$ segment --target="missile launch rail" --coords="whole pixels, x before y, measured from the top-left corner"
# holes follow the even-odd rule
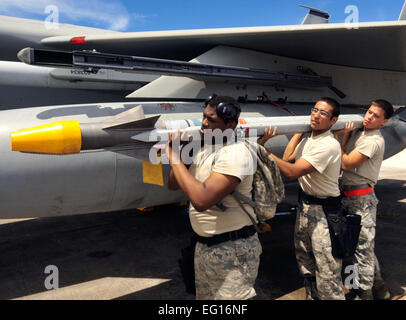
[[[31,48],[25,48],[18,53],[18,57],[21,61],[31,65],[63,67],[71,67],[81,68],[89,72],[97,73],[99,69],[109,69],[143,73],[148,73],[173,76],[185,76],[201,80],[208,79],[233,81],[232,80],[255,82],[272,82],[280,84],[305,87],[327,87],[332,85],[332,78],[327,76],[280,72],[261,69],[248,68],[207,64],[136,56],[102,53],[94,51],[76,51],[68,52],[64,51],[42,50]]]

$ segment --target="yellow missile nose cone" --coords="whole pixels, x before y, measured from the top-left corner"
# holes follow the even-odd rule
[[[34,153],[57,154],[65,154],[78,153],[81,149],[81,130],[78,121],[60,121],[51,123],[17,131],[11,133],[11,151],[18,151]]]

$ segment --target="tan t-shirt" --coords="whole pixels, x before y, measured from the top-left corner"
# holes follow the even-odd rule
[[[241,181],[237,186],[235,190],[246,196],[251,198],[252,185],[253,179],[253,159],[249,151],[243,142],[239,142],[221,147],[221,149],[215,152],[211,152],[208,147],[204,147],[196,156],[197,162],[192,164],[189,170],[196,179],[202,182],[206,180],[213,171],[219,173],[236,177]],[[198,212],[191,203],[190,208],[190,219],[193,230],[200,236],[209,237],[218,234],[240,229],[245,226],[253,224],[248,216],[240,207],[232,195],[227,195],[221,202],[228,210],[222,211],[216,205],[203,212]],[[255,215],[251,206],[245,204],[244,206],[249,213],[255,218]]]
[[[302,140],[298,145],[296,159],[302,158],[311,164],[316,170],[299,178],[298,179],[300,186],[304,192],[310,195],[321,198],[340,196],[338,181],[341,167],[341,148],[339,143],[334,137],[330,130],[328,131],[312,138],[308,137]]]
[[[369,159],[365,160],[360,166],[343,172],[343,178],[342,176],[343,185],[355,185],[368,184],[373,187],[377,182],[381,165],[384,157],[385,142],[379,130],[366,131],[356,130],[350,139],[346,148],[346,153],[348,154],[354,150],[355,150],[368,157]]]

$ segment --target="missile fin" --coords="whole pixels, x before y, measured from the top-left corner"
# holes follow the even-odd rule
[[[105,128],[109,127],[113,125],[118,125],[127,123],[130,121],[138,120],[140,119],[144,119],[145,117],[142,105],[139,105],[135,107],[111,117],[104,121],[105,124],[106,122],[106,127],[102,127]]]
[[[161,116],[159,115],[149,117],[128,122],[130,121],[127,120],[126,122],[114,123],[110,123],[106,124],[103,128],[103,130],[114,129],[129,129],[133,128],[146,129],[153,129],[155,124],[159,118]]]
[[[153,128],[160,115],[156,115],[151,117],[146,118],[143,111],[142,105],[140,105],[127,111],[123,112],[104,121],[104,125],[102,128],[103,130],[108,129],[117,129],[138,128],[145,128],[149,129]]]

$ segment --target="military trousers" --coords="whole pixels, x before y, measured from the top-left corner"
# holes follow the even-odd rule
[[[329,230],[326,217],[321,205],[311,204],[306,204],[300,201],[298,209],[295,227],[294,242],[297,262],[301,273],[305,277],[306,299],[310,300],[314,299],[327,300],[345,300],[344,289],[341,276],[342,260],[337,258],[333,257]]]
[[[355,279],[355,283],[357,287],[363,290],[368,290],[372,288],[374,281],[374,277],[375,271],[379,271],[379,264],[374,252],[375,240],[376,219],[376,215],[378,200],[375,195],[375,193],[371,193],[371,194],[359,196],[345,197],[342,200],[343,207],[347,212],[360,215],[361,217],[361,230],[357,247],[353,261],[354,266],[357,272],[357,276]]]
[[[234,241],[226,241],[216,245],[211,246],[198,242],[196,244],[194,261],[195,265],[195,273],[196,295],[196,300],[244,300],[254,297],[256,293],[254,286],[258,273],[259,262],[262,249],[257,233],[248,238],[239,239]]]

